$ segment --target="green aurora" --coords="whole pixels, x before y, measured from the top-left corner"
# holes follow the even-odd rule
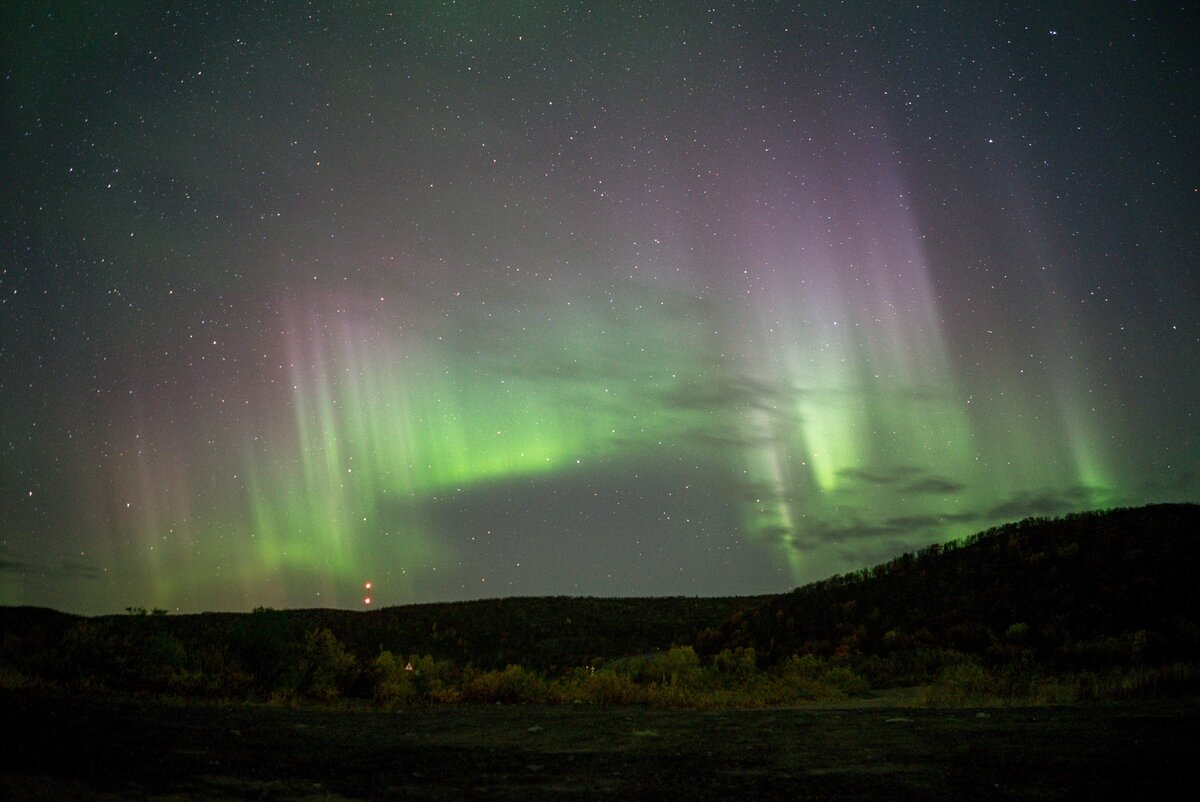
[[[1083,27],[1032,5],[995,17],[870,5],[857,11],[632,5],[623,13],[515,4],[399,10],[368,2],[352,9],[83,10],[61,17],[35,3],[8,23],[4,143],[12,157],[0,289],[0,601],[98,614],[133,605],[183,611],[324,606],[374,605],[512,595],[717,595],[774,592],[1018,518],[1124,504],[1194,500],[1200,487],[1200,353],[1196,160],[1178,132],[1195,124],[1195,53],[1165,32],[1192,29],[1185,19],[1096,17]],[[1136,67],[1137,82],[1115,84],[1097,41]]]

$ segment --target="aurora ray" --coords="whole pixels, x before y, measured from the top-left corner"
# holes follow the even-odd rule
[[[1196,10],[1154,8],[1077,22],[1050,9],[1015,7],[996,15],[923,8],[640,7],[623,16],[601,9],[471,3],[396,8],[368,2],[356,6],[145,11],[24,6],[6,22],[6,191],[0,301],[0,602],[109,613],[133,605],[183,610],[362,605],[367,580],[372,604],[538,594],[738,594],[777,591],[1011,519],[1112,505],[1194,500],[1200,485],[1200,328],[1195,191],[1200,175],[1184,131],[1195,121],[1195,49],[1163,32],[1194,30]],[[1129,67],[1127,82],[1113,83],[1110,58]]]

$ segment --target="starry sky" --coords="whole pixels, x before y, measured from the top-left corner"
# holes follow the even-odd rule
[[[1027,516],[1200,497],[1200,170],[1197,166],[1198,8],[1191,3],[595,2],[26,2],[4,13],[0,69],[0,600],[99,615],[135,605],[181,611],[380,605],[518,595],[721,595],[775,592]]]

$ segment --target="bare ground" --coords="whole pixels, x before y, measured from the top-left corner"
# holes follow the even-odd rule
[[[6,691],[0,694],[6,745],[0,752],[0,799],[309,800],[378,799],[726,799],[743,796],[758,799],[1200,799],[1200,783],[1192,772],[1200,741],[1200,699],[1069,707],[935,710],[909,706],[919,699],[919,691],[897,692],[851,706],[758,710],[696,711],[577,707],[444,707],[390,712],[172,703],[116,697],[85,697]]]

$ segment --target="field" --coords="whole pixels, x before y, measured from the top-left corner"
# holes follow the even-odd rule
[[[1196,798],[1200,784],[1193,770],[1200,737],[1200,700],[980,710],[912,708],[913,697],[881,697],[848,707],[704,711],[585,707],[449,706],[388,712],[236,704],[222,705],[5,691],[2,696],[6,747],[0,753],[0,798],[91,799],[515,799],[748,798],[829,799],[959,799]]]

